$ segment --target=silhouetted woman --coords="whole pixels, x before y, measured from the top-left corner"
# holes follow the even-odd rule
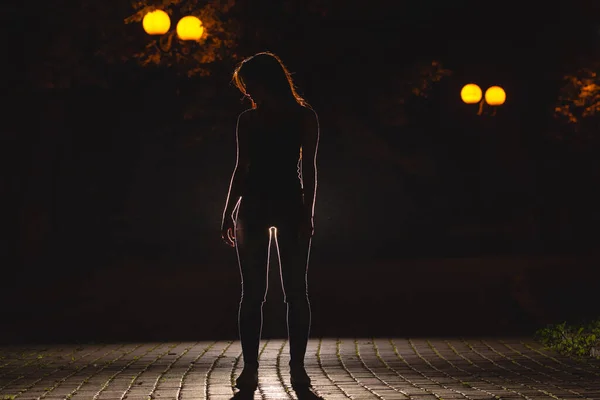
[[[262,306],[266,298],[269,256],[268,249],[273,237],[277,246],[284,297],[287,307],[287,321],[290,350],[290,370],[292,386],[296,388],[309,387],[311,382],[304,368],[304,360],[310,328],[311,314],[307,291],[306,275],[313,231],[313,220],[317,181],[316,158],[319,135],[318,116],[296,91],[289,72],[277,56],[264,51],[246,59],[237,67],[233,75],[233,83],[252,102],[252,108],[243,112],[238,116],[236,132],[237,158],[222,220],[222,237],[226,243],[236,248],[242,280],[242,292],[238,320],[244,363],[243,371],[235,382],[239,389],[256,389],[258,382],[258,358],[262,324]]]

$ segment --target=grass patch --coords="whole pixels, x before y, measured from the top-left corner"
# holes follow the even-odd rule
[[[600,317],[590,322],[578,324],[567,324],[567,321],[557,324],[551,324],[535,332],[535,338],[547,348],[554,350],[564,355],[579,357],[593,357],[600,358]]]

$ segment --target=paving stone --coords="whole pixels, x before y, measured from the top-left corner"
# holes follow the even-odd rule
[[[310,339],[306,359],[307,370],[312,377],[314,392],[326,399],[413,399],[417,400],[462,399],[476,400],[483,399],[600,399],[600,364],[596,359],[578,360],[563,356],[543,348],[530,338],[434,339],[376,339]],[[156,343],[31,347],[26,348],[0,347],[0,399],[11,398],[26,400],[58,399],[105,400],[169,399],[180,400],[209,399],[230,399],[238,390],[232,387],[232,381],[243,369],[240,342]],[[299,399],[291,388],[289,374],[289,350],[285,339],[263,340],[259,387],[253,397],[257,399]]]

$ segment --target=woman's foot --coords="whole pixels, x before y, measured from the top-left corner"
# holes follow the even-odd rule
[[[242,372],[236,380],[236,387],[241,390],[250,390],[254,391],[258,385],[258,364],[246,364],[244,367]]]
[[[294,389],[300,389],[309,388],[311,385],[311,380],[306,371],[303,365],[297,366],[290,365],[291,384]]]

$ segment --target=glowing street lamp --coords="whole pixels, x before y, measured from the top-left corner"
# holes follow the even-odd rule
[[[193,16],[184,16],[177,24],[176,30],[178,37],[182,40],[186,40],[197,41],[201,38],[204,31],[204,27],[202,26],[202,22],[197,17]]]
[[[173,35],[168,33],[171,26],[171,21],[169,16],[165,11],[159,10],[156,10],[146,13],[142,20],[142,24],[145,32],[150,35],[165,35],[157,41],[160,48],[164,51],[168,51]],[[200,19],[194,16],[188,15],[179,20],[176,27],[176,32],[179,39],[185,41],[199,41],[204,33],[204,28]],[[163,49],[164,44],[162,39],[167,39],[167,49]]]
[[[165,12],[161,10],[156,10],[150,12],[145,15],[142,22],[145,32],[150,35],[162,35],[168,32],[171,24],[169,15]]]
[[[486,90],[485,95],[485,100],[488,105],[493,106],[498,106],[504,104],[506,100],[506,94],[504,90],[498,86],[492,86]]]
[[[482,92],[481,88],[477,85],[472,83],[469,83],[463,87],[460,94],[462,99],[464,103],[469,104],[474,104],[479,103],[482,97]]]
[[[473,83],[469,83],[462,87],[460,94],[462,101],[467,104],[474,104],[479,103],[479,109],[477,115],[482,115],[484,102],[494,107],[493,116],[497,112],[495,107],[504,104],[506,100],[506,94],[503,88],[499,86],[492,86],[487,89],[484,96],[482,96],[482,91],[479,86]]]

